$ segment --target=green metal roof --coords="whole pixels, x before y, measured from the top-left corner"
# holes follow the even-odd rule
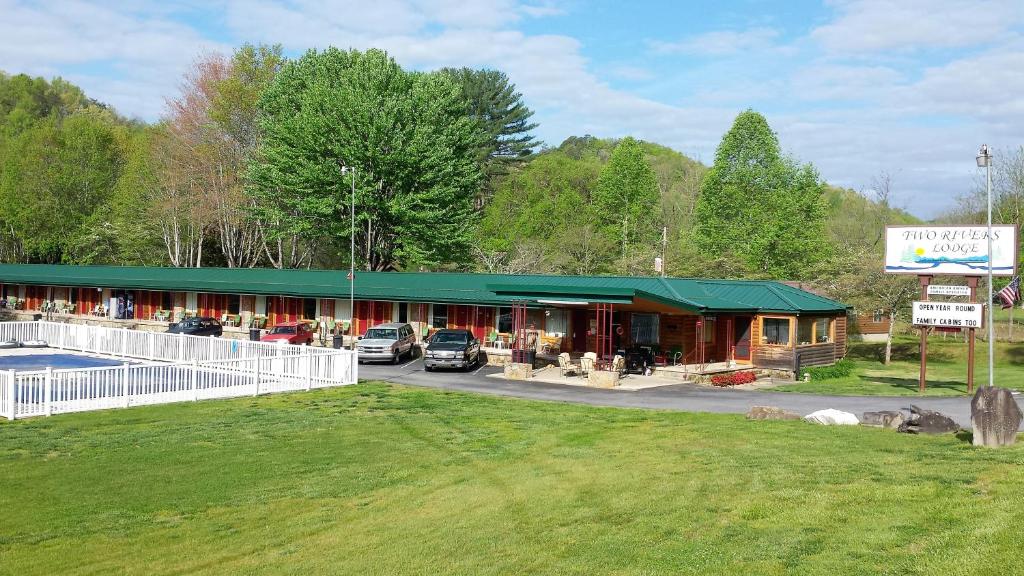
[[[841,313],[848,308],[842,303],[775,281],[716,280],[648,277],[528,275],[412,272],[356,272],[355,295],[357,299],[421,302],[507,305],[513,301],[527,299],[537,305],[536,300],[626,303],[639,299],[657,302],[685,310],[710,313],[726,312]],[[0,283],[246,294],[276,296],[349,298],[349,283],[346,270],[309,270],[87,266],[15,264],[0,264]]]

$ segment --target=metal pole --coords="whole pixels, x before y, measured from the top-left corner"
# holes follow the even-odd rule
[[[983,148],[986,163],[987,199],[988,253],[988,289],[987,314],[989,343],[989,370],[988,374],[989,386],[994,386],[994,350],[995,338],[992,307],[993,297],[993,283],[992,260],[993,256],[992,237],[992,205],[991,182],[991,156],[986,144]]]
[[[355,167],[352,168],[350,211],[351,226],[350,237],[350,315],[352,319],[351,325],[354,331],[354,320],[355,316],[354,303],[354,245],[355,223],[354,213],[355,203],[355,192],[356,178]],[[355,342],[354,333],[350,329],[350,345],[351,349],[355,350]]]

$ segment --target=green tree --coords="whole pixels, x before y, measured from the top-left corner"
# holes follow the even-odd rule
[[[122,167],[121,127],[115,117],[106,109],[94,108],[78,112],[61,121],[48,119],[21,133],[10,142],[0,178],[0,218],[8,235],[5,252],[11,260],[47,263],[54,263],[73,260],[70,248],[73,239],[93,212],[106,204]]]
[[[304,265],[323,239],[347,246],[350,232],[348,221],[349,179],[340,175],[339,164],[356,168],[357,259],[369,270],[383,270],[393,266],[436,266],[468,259],[474,222],[472,201],[481,176],[474,155],[477,138],[475,122],[465,114],[465,105],[458,86],[444,75],[405,72],[383,50],[347,51],[330,48],[322,52],[312,51],[285,65],[262,97],[260,125],[264,135],[250,169],[251,189],[258,201],[255,213],[267,229],[270,240],[301,237],[309,244],[296,250],[309,257],[290,259],[288,265]]]
[[[763,116],[750,109],[739,115],[717,149],[714,164],[704,178],[695,212],[694,245],[705,258],[713,259],[723,254],[736,253],[745,263],[748,275],[786,278],[802,278],[815,261],[826,256],[829,250],[825,232],[826,213],[823,198],[823,187],[814,168],[810,164],[801,165],[781,154],[777,137]]]
[[[629,258],[631,245],[637,245],[649,250],[656,244],[661,230],[661,221],[660,193],[656,176],[646,158],[639,142],[628,136],[616,146],[608,162],[601,171],[594,198],[594,204],[607,237],[616,239],[621,248],[621,258]]]

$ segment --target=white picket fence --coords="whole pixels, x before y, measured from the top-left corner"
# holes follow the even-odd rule
[[[61,413],[301,390],[352,384],[358,382],[358,365],[355,352],[350,351],[135,331],[131,330],[44,322],[0,322],[0,340],[44,340],[52,347],[162,363],[128,364],[110,367],[29,371],[0,373],[0,416],[10,419]]]

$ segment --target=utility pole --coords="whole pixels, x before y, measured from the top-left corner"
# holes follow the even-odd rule
[[[662,277],[666,277],[666,262],[667,240],[667,227],[663,227],[662,242],[662,261],[661,265]]]

